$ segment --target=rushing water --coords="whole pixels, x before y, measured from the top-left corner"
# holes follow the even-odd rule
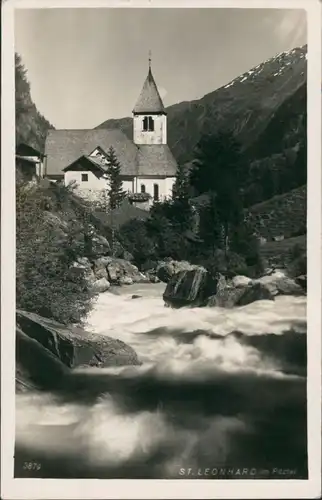
[[[121,289],[118,296],[108,292],[101,295],[88,321],[87,329],[120,339],[133,347],[142,362],[142,366],[102,369],[78,370],[74,376],[86,389],[65,394],[17,394],[16,429],[16,475],[22,477],[183,478],[294,478],[306,478],[306,299],[302,297],[279,297],[274,301],[261,301],[231,310],[217,308],[173,309],[165,308],[162,300],[163,284],[133,286]],[[34,463],[33,470],[25,470],[25,462]],[[134,300],[132,294],[143,295]]]

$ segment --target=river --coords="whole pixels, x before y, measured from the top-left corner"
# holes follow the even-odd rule
[[[83,394],[18,394],[16,400],[16,473],[19,477],[86,478],[201,478],[218,479],[307,477],[306,438],[306,297],[279,297],[274,301],[259,301],[233,310],[216,308],[172,309],[164,307],[162,296],[164,284],[124,286],[117,294],[107,293],[101,295],[88,319],[87,329],[122,340],[134,348],[142,362],[141,366],[101,369],[92,368],[77,371],[74,375],[84,382],[88,390]],[[32,463],[32,470],[26,470],[26,463]],[[133,293],[142,296],[132,300]]]

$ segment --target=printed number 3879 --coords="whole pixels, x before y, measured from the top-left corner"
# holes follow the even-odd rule
[[[23,465],[23,469],[26,470],[40,470],[41,468],[41,464],[37,462],[31,461],[29,462],[24,462]]]

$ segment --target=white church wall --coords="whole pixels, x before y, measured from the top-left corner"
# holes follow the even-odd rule
[[[84,171],[69,171],[65,172],[64,179],[65,186],[71,183],[76,183],[77,187],[78,194],[83,197],[89,200],[95,201],[103,199],[106,195],[108,188],[108,184],[107,180],[102,177],[98,178],[92,172],[88,170]],[[123,183],[123,190],[126,192],[134,192],[134,178],[131,179],[127,178],[122,181]],[[82,180],[82,175],[87,175],[87,180]]]
[[[89,170],[82,171],[67,171],[64,176],[64,180],[65,186],[72,182],[76,182],[79,190],[99,190],[103,189],[106,185],[104,181],[97,177]]]
[[[136,144],[167,144],[167,122],[166,115],[133,115],[133,139]],[[143,121],[145,116],[153,118],[154,122],[154,131],[143,131]]]
[[[145,192],[150,194],[152,198],[152,203],[154,199],[154,184],[158,185],[159,196],[159,200],[161,201],[168,197],[172,196],[172,188],[173,182],[170,180],[173,178],[157,178],[141,177],[137,179],[137,192],[142,192],[141,187],[143,184],[145,187]]]
[[[134,192],[134,178],[130,180],[123,180],[123,190],[127,192]]]
[[[170,177],[166,178],[166,186],[167,196],[172,196],[172,192],[173,186],[175,182],[176,178],[174,177]]]

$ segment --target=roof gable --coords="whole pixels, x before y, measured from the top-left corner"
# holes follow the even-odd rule
[[[96,174],[98,173],[102,174],[106,171],[105,170],[102,166],[94,161],[91,157],[83,155],[77,159],[69,165],[63,169],[64,172],[71,171],[78,171],[89,170]]]
[[[142,90],[134,108],[132,113],[165,113],[165,109],[152,73],[151,68],[149,68],[148,75],[144,83]]]

